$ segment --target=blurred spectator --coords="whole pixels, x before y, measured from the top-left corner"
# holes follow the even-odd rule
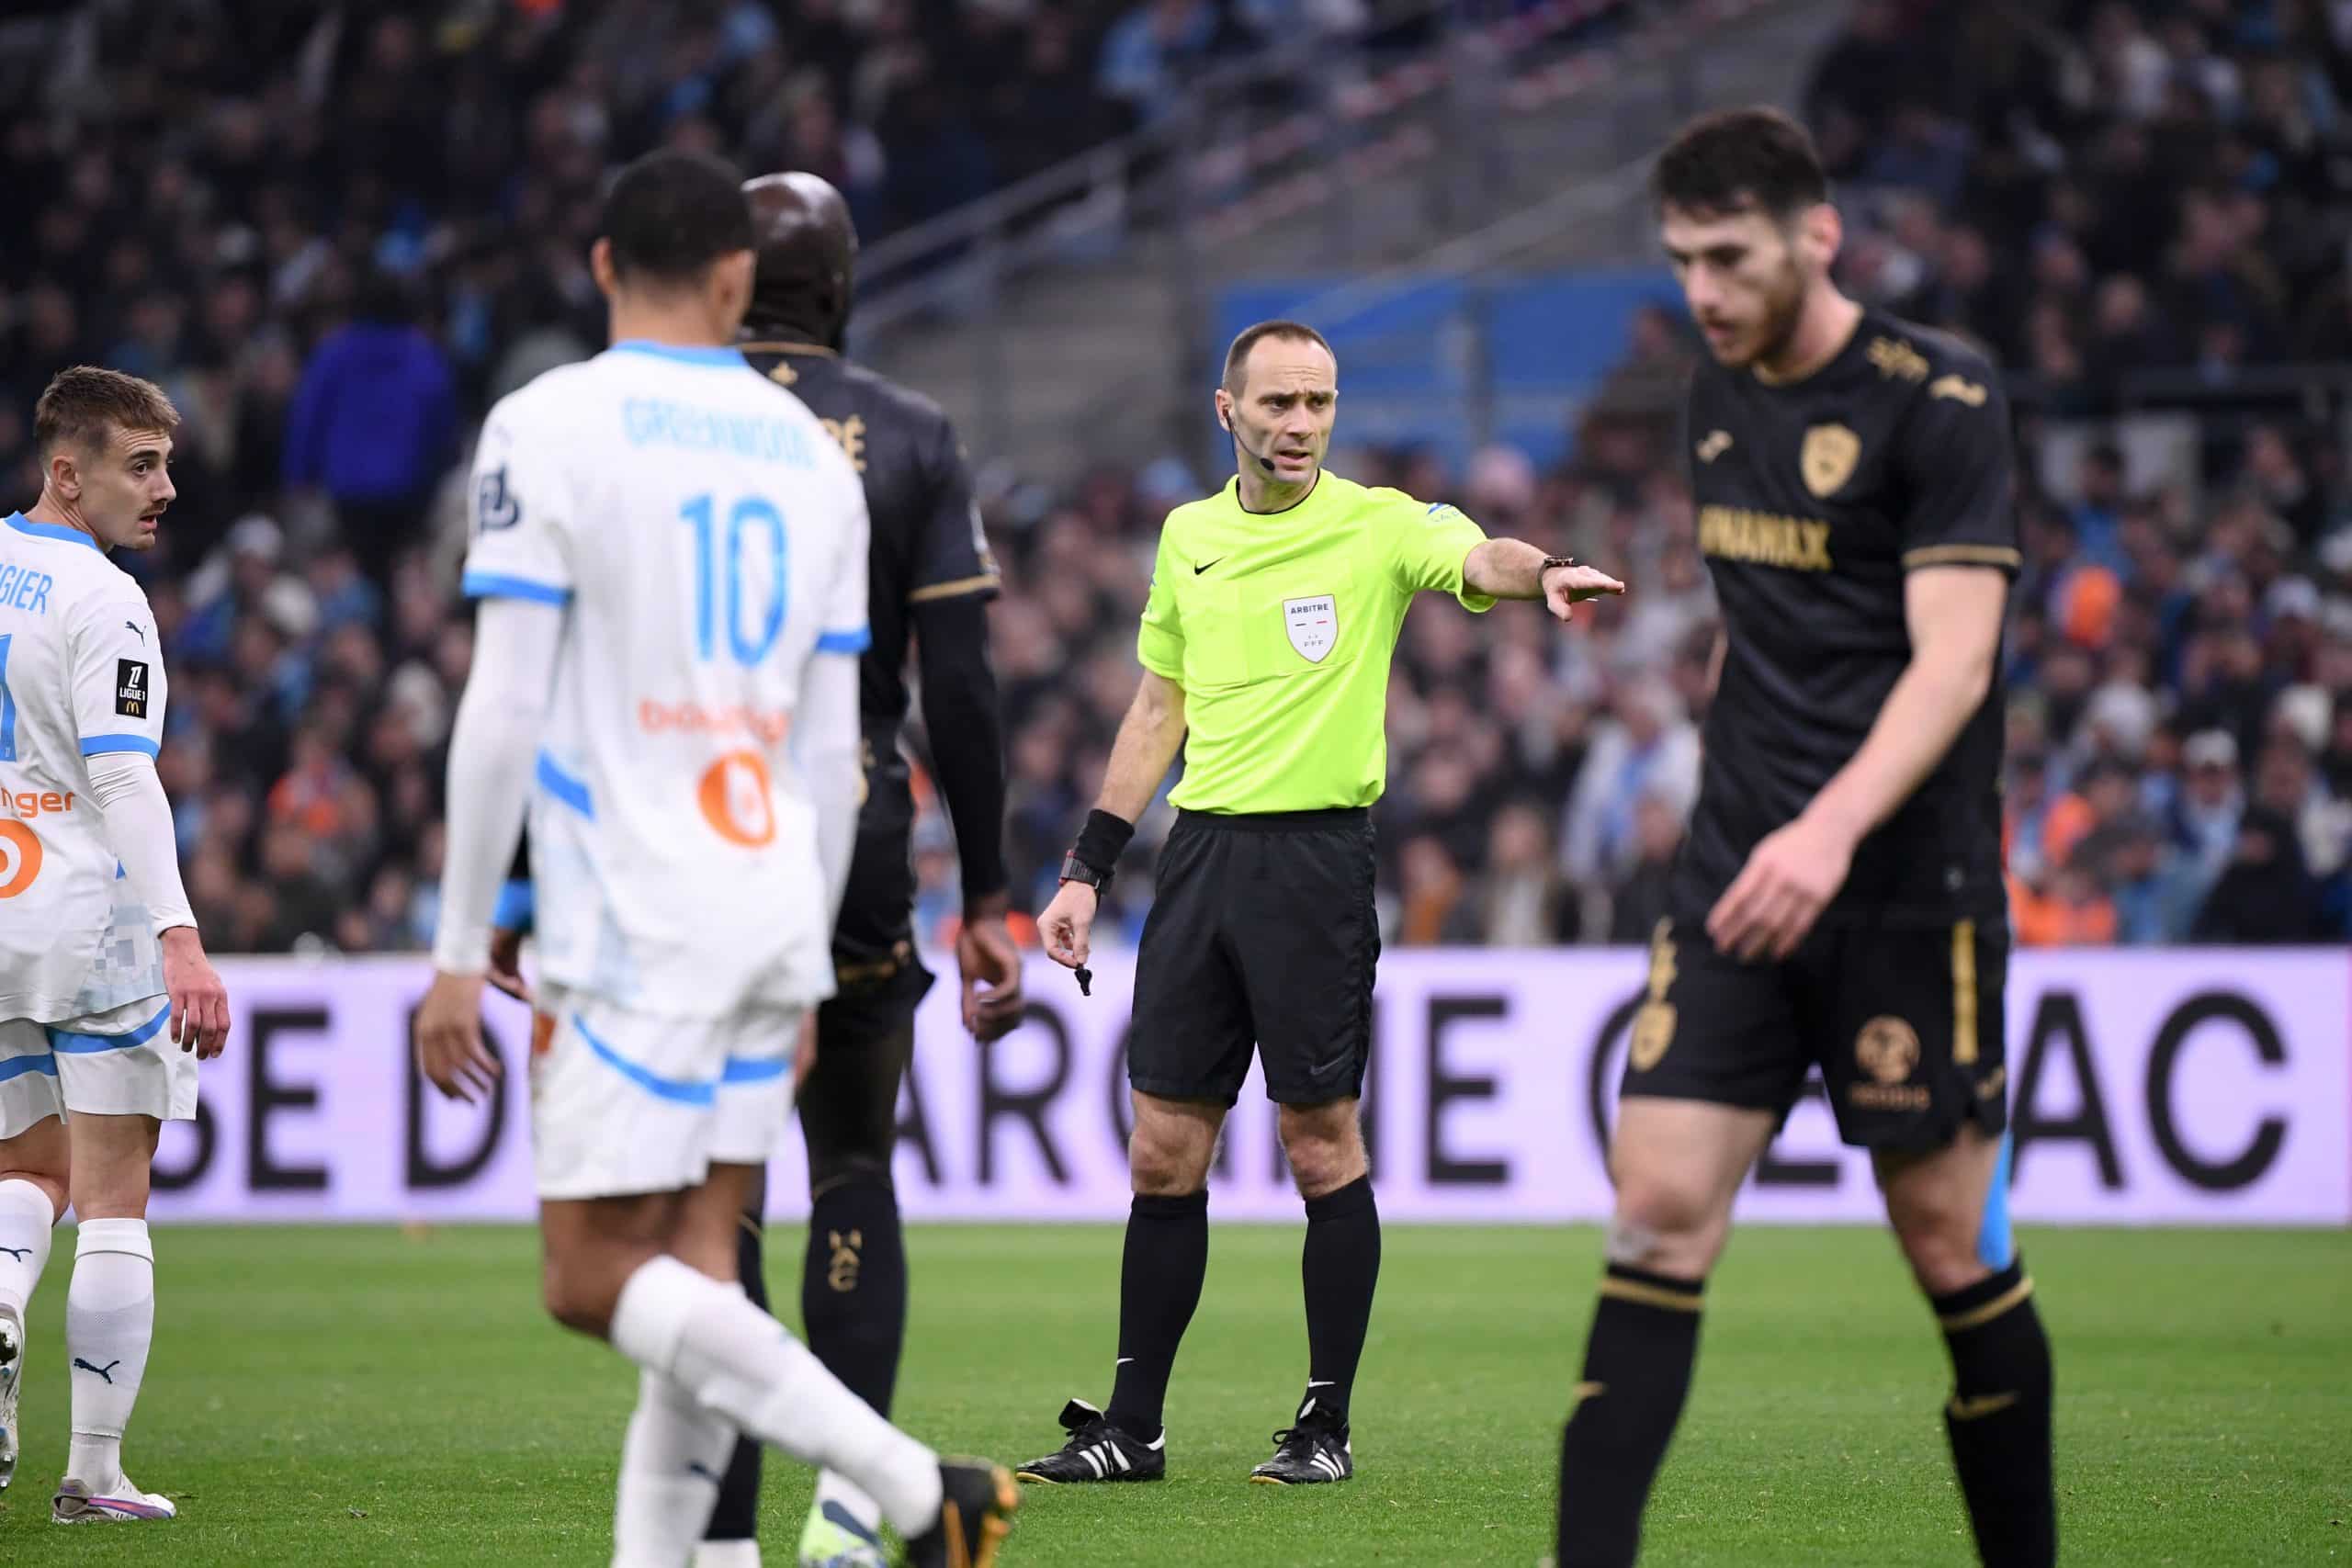
[[[2229,732],[2213,728],[2191,735],[2182,748],[2186,784],[2174,807],[2172,829],[2175,845],[2208,881],[2219,875],[2236,846],[2239,825],[2245,808],[2238,774],[2238,745]]]
[[[1631,869],[1641,852],[1635,820],[1639,803],[1650,796],[1670,805],[1678,819],[1686,819],[1697,795],[1700,762],[1699,737],[1677,692],[1660,676],[1643,674],[1623,682],[1611,704],[1612,717],[1598,726],[1567,808],[1563,834],[1562,870],[1582,886],[1612,886]]]
[[[2322,932],[2319,891],[2308,870],[2292,823],[2278,812],[2258,806],[2248,808],[2241,817],[2226,867],[2200,908],[2190,938],[2199,942],[2228,944],[2290,943],[2318,940]]]
[[[0,269],[0,473],[31,494],[30,400],[57,365],[108,356],[160,378],[187,414],[164,547],[141,559],[175,682],[164,769],[198,911],[216,949],[421,946],[436,917],[443,747],[471,640],[450,588],[464,544],[470,430],[492,399],[601,342],[604,314],[583,264],[604,171],[657,141],[720,148],[751,167],[805,166],[844,188],[868,243],[961,197],[1031,174],[1154,115],[1255,35],[1308,40],[1367,25],[1356,0],[733,0],[711,6],[458,6],[429,27],[397,8],[230,7],[241,26],[173,31],[166,49],[96,6],[85,77],[107,94],[33,89],[0,111],[0,162],[12,187],[52,193]],[[1847,282],[1867,296],[1993,346],[2021,414],[2019,520],[2028,559],[2012,595],[2007,830],[2021,942],[2343,939],[2352,921],[2352,493],[2339,436],[2345,400],[2325,376],[2267,401],[2258,371],[2352,354],[2346,36],[2325,7],[2166,7],[2114,0],[2019,26],[1986,8],[1861,0],[1805,86],[1815,131],[1841,182]],[[1412,609],[1393,671],[1382,909],[1398,941],[1515,944],[1649,937],[1696,784],[1716,623],[1672,414],[1692,344],[1678,304],[1634,310],[1627,352],[1581,412],[1574,460],[1548,472],[1498,442],[1455,470],[1430,447],[1366,449],[1334,466],[1362,482],[1397,485],[1628,577],[1634,592],[1558,629],[1532,613],[1476,617],[1427,595]],[[1213,483],[1174,457],[1048,491],[981,456],[980,507],[1007,578],[991,616],[1005,705],[1015,899],[1041,902],[1134,686],[1133,637],[1160,516]],[[919,932],[937,942],[958,908],[948,829],[925,792],[916,833]],[[1134,936],[1166,813],[1154,809],[1114,889],[1102,930]],[[2196,418],[2141,417],[2181,397]]]
[[[389,584],[392,554],[414,541],[428,496],[455,455],[457,397],[449,366],[434,339],[415,323],[404,286],[386,273],[375,272],[356,300],[355,319],[322,340],[306,367],[289,417],[283,460],[285,483],[291,489],[319,488],[335,503],[340,536],[379,584]]]

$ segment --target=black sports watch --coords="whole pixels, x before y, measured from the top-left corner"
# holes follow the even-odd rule
[[[1538,570],[1539,586],[1544,574],[1554,568],[1571,567],[1577,564],[1572,557],[1546,555],[1540,564]]]

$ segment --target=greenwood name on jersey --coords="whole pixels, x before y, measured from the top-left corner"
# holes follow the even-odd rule
[[[0,1018],[60,1023],[163,994],[161,954],[147,906],[134,898],[105,837],[100,807],[89,795],[89,759],[113,752],[159,752],[167,693],[153,619],[142,589],[83,532],[10,514],[0,527]]]
[[[1871,310],[1831,362],[1800,382],[1774,385],[1707,361],[1693,374],[1682,437],[1692,482],[1698,537],[1721,604],[1727,645],[1718,692],[1705,721],[1702,786],[1676,878],[1677,914],[1702,919],[1761,838],[1792,820],[1859,750],[1912,653],[1904,604],[1908,572],[1948,566],[2016,572],[2020,563],[2012,501],[2013,459],[2007,404],[1986,362],[1951,339]],[[1997,669],[1992,689],[1947,753],[1909,800],[1858,847],[1847,882],[1824,919],[1936,922],[2003,911],[1998,792],[2003,704]]]

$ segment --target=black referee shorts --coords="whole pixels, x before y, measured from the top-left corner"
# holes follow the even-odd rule
[[[1268,1097],[1281,1104],[1308,1106],[1359,1095],[1368,1062],[1372,995],[1380,944],[1374,898],[1374,831],[1366,809],[1254,815],[1182,812],[1159,861],[1155,898],[1139,944],[1127,1071],[1133,1088],[1161,1098],[1235,1102],[1255,1048],[1262,1060]]]

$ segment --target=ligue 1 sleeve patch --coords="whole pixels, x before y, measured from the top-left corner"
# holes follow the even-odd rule
[[[146,662],[121,658],[118,662],[118,670],[115,709],[119,716],[144,719],[148,714],[149,688],[149,668]]]

